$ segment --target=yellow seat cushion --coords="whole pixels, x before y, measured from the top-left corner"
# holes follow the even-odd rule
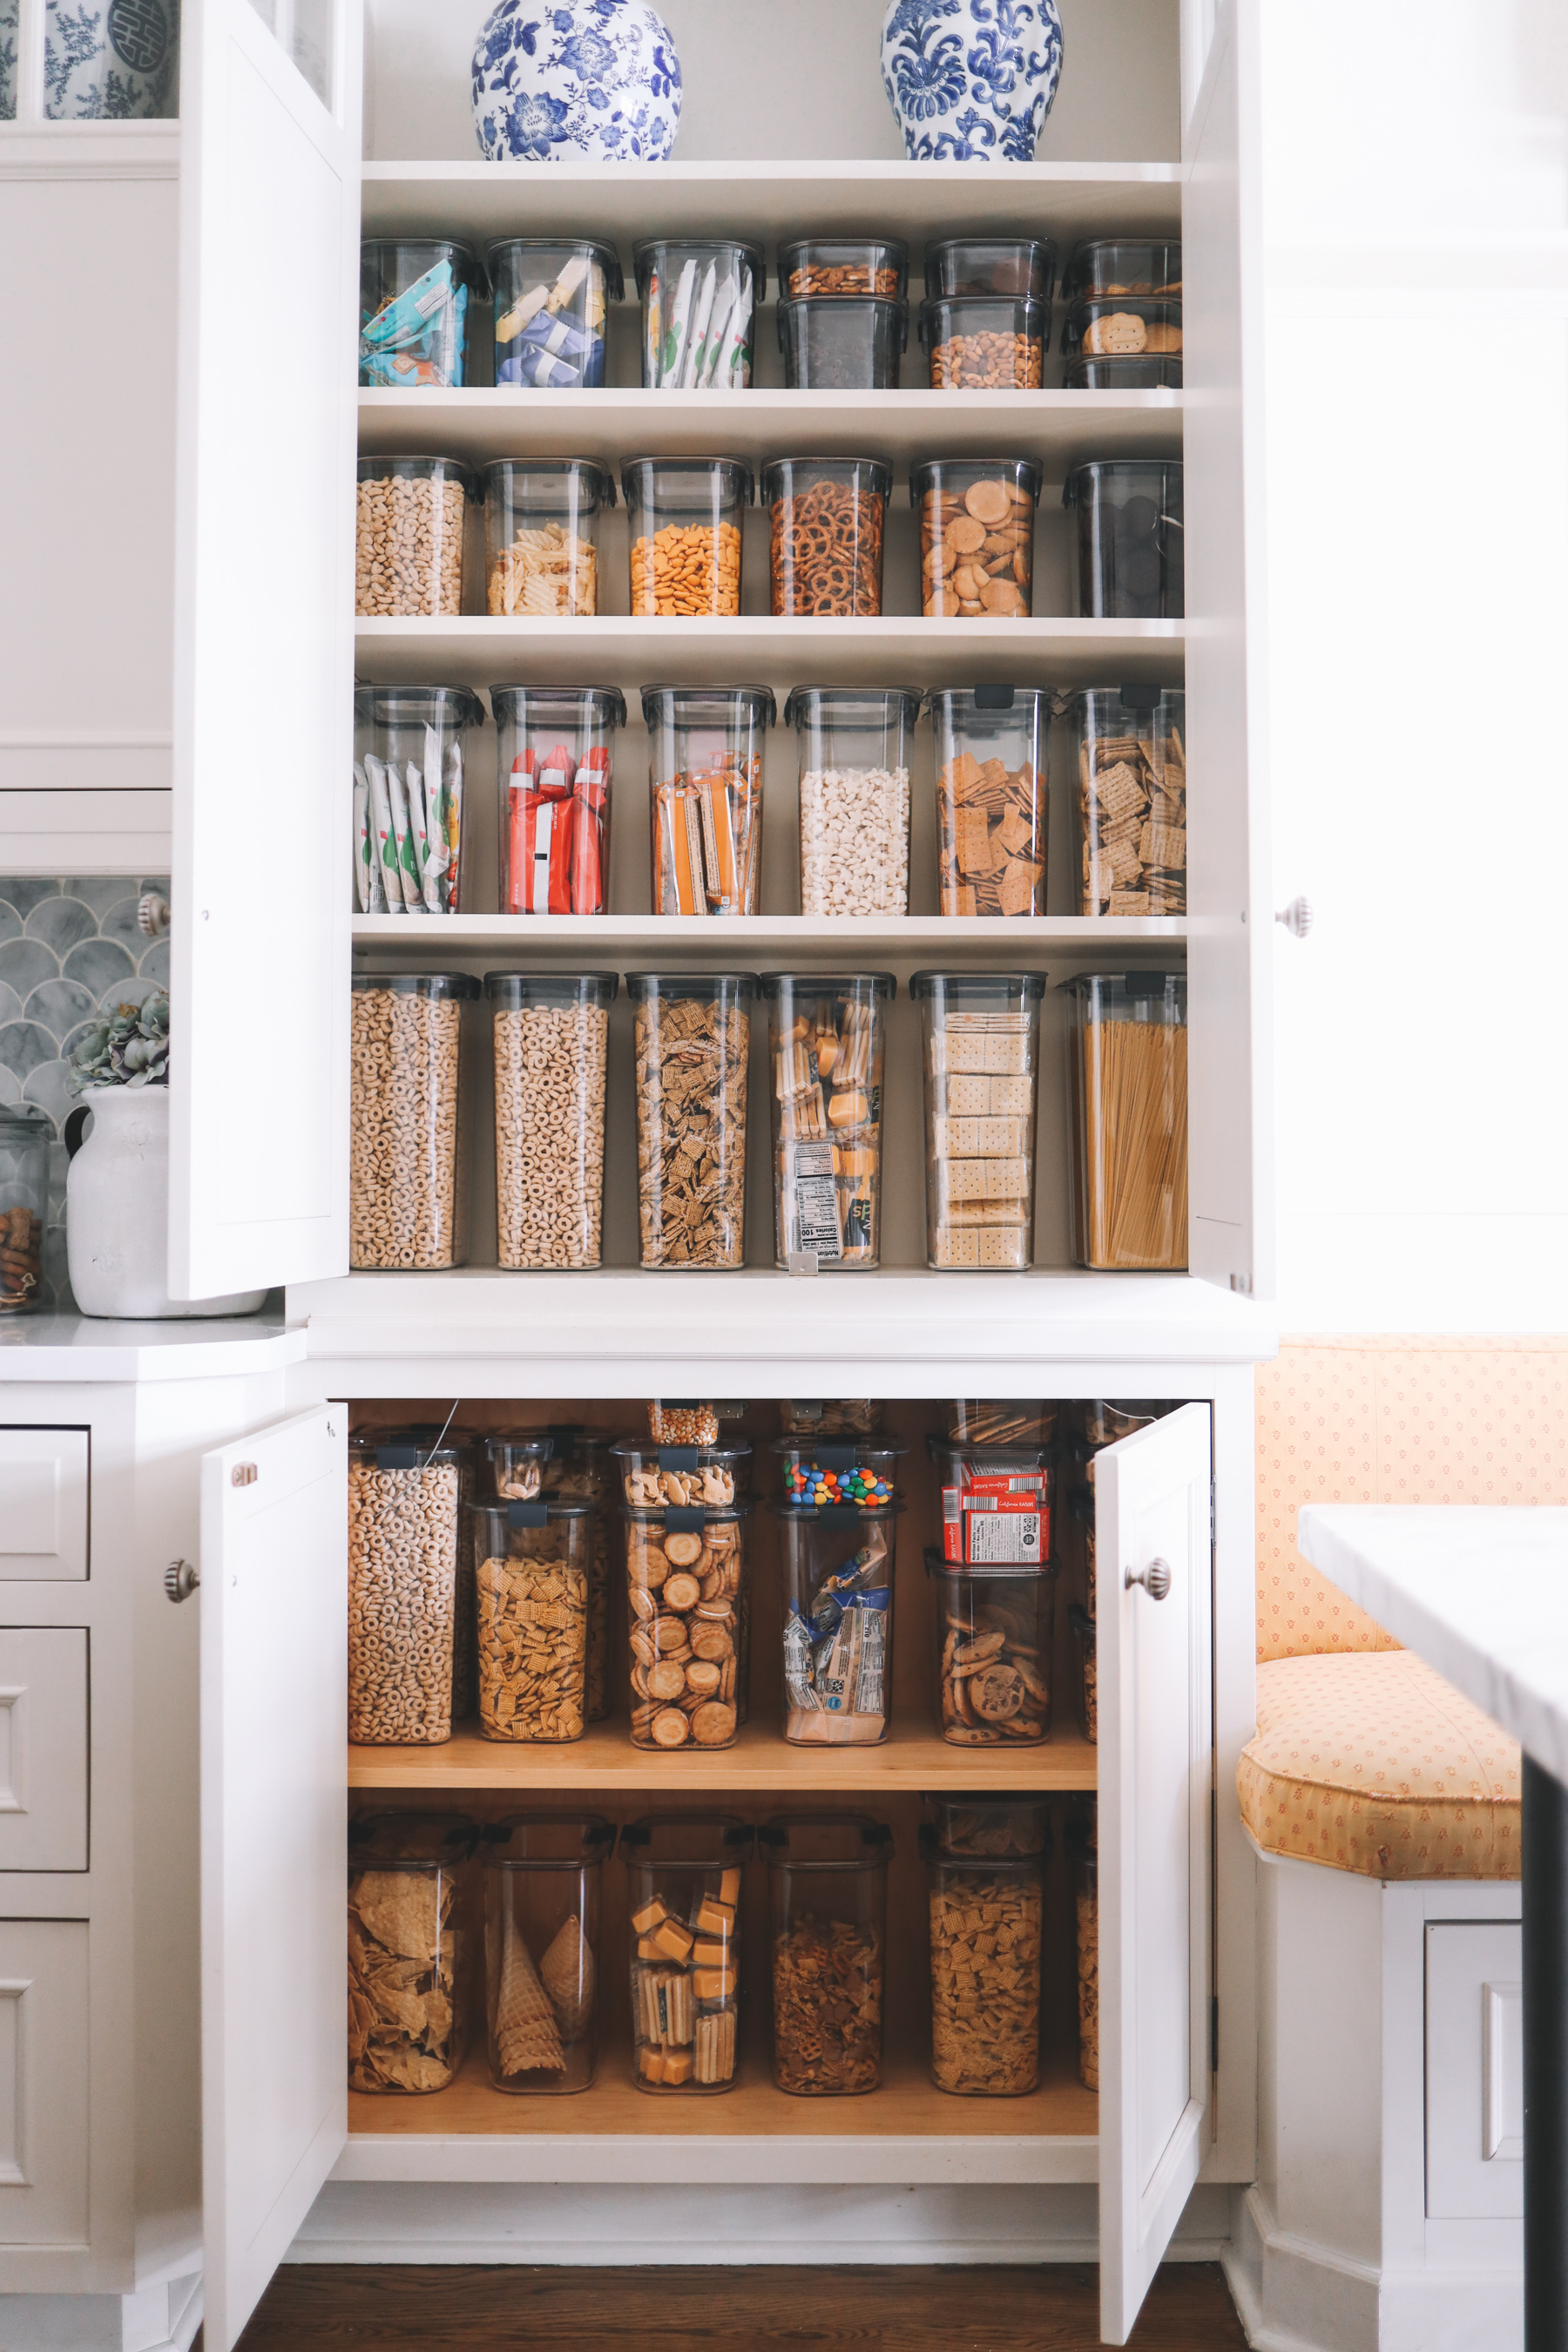
[[[1259,1664],[1257,1676],[1258,1733],[1243,1751],[1237,1773],[1242,1820],[1261,1850],[1387,1880],[1516,1878],[1520,1875],[1521,1764],[1519,1745],[1413,1653],[1396,1650],[1287,1658]]]

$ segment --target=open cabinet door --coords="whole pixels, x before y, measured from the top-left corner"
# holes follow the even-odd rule
[[[346,2140],[344,1854],[346,1850],[347,1625],[346,1407],[320,1407],[204,1456],[201,1492],[201,1953],[205,2352],[229,2352]]]
[[[170,1282],[176,1298],[198,1298],[346,1271],[346,1078],[350,960],[354,479],[363,0],[188,0],[182,13],[182,129],[175,617]]]
[[[1212,1703],[1211,1414],[1207,1404],[1191,1404],[1101,1452],[1095,1459],[1099,1715],[1100,2208],[1102,2341],[1123,2346],[1203,2162],[1210,2128]]]

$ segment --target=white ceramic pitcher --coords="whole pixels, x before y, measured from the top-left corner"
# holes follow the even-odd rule
[[[250,1315],[261,1306],[267,1293],[255,1291],[189,1302],[174,1302],[168,1294],[169,1093],[166,1087],[89,1088],[65,1121],[65,1138],[71,1155],[67,1185],[67,1254],[72,1290],[81,1314],[128,1320]]]

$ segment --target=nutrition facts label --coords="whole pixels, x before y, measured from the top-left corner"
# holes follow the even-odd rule
[[[837,1260],[842,1253],[842,1246],[831,1143],[796,1144],[793,1149],[793,1170],[797,1234],[796,1246],[803,1251],[815,1252],[820,1260]]]

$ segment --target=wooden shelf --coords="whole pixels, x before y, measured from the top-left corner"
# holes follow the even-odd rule
[[[1145,949],[1184,961],[1188,926],[1185,918],[821,918],[795,915],[763,915],[725,919],[615,914],[595,917],[468,915],[439,919],[397,914],[354,918],[353,944],[448,959],[456,951],[494,951],[511,957],[554,951],[614,959],[637,954],[658,958],[696,948],[743,965],[753,956],[777,954],[862,959],[872,951],[899,956],[929,956],[940,963],[956,957],[964,961],[1057,955],[1094,959],[1109,950]]]

